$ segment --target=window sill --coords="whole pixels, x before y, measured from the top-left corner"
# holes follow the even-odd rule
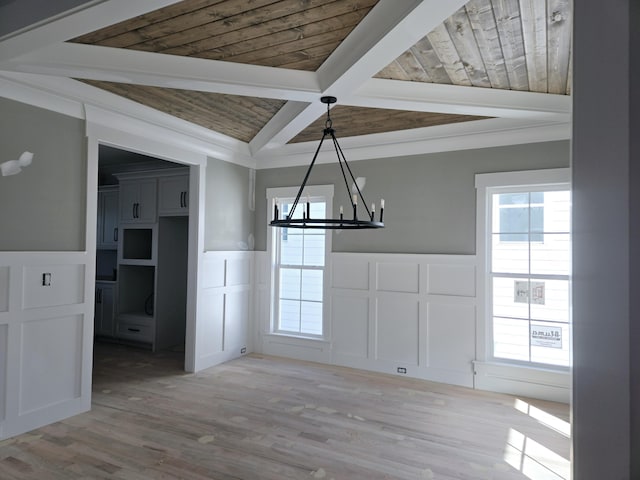
[[[278,332],[269,332],[264,334],[265,337],[283,338],[313,342],[324,343],[329,344],[330,342],[326,338],[311,336],[301,335],[297,335],[292,333]]]

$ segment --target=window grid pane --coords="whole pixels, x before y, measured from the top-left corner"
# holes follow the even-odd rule
[[[569,291],[570,259],[570,191],[541,191],[500,193],[490,195],[492,217],[490,238],[491,242],[491,269],[493,357],[503,359],[559,366],[568,366],[570,337],[569,313],[570,303]]]
[[[276,266],[278,270],[278,314],[276,330],[288,333],[317,336],[323,336],[323,292],[326,232],[321,230],[288,229],[283,227],[277,234],[278,262]],[[311,217],[319,218],[325,215],[326,202],[310,202]],[[295,210],[293,218],[301,218],[307,203],[301,200]],[[279,203],[282,215],[286,216],[292,207],[293,201]]]

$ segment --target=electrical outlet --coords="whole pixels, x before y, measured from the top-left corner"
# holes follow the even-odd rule
[[[246,347],[242,347],[241,350],[241,354],[245,354],[246,352]]]
[[[397,367],[397,373],[404,374],[408,373],[407,372],[407,369],[404,367]]]

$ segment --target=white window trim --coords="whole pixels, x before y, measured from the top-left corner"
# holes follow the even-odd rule
[[[331,274],[330,269],[330,256],[332,249],[332,237],[330,230],[325,237],[325,260],[323,284],[323,336],[297,334],[290,332],[283,332],[276,329],[276,319],[274,314],[275,288],[275,255],[274,251],[276,228],[268,226],[273,218],[273,203],[276,198],[295,198],[300,187],[278,187],[276,188],[267,188],[266,195],[267,201],[267,252],[269,260],[269,274],[268,281],[269,309],[268,324],[264,326],[265,333],[269,335],[327,342],[331,337],[329,316],[330,312],[329,295]],[[313,186],[306,186],[300,198],[309,197],[311,200],[321,198],[326,202],[326,212],[333,212],[333,203],[334,185],[315,185]]]
[[[476,219],[476,256],[477,260],[476,281],[477,291],[476,348],[476,360],[474,364],[476,388],[547,399],[557,401],[569,402],[571,377],[569,371],[528,364],[521,365],[507,361],[503,362],[491,358],[491,348],[488,325],[489,307],[487,296],[487,287],[488,269],[487,260],[489,247],[487,227],[490,214],[488,192],[502,188],[511,190],[521,188],[528,191],[532,186],[547,188],[561,188],[570,185],[570,168],[565,168],[479,174],[475,176],[477,214]]]

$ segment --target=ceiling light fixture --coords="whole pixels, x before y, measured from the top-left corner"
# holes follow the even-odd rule
[[[17,174],[21,172],[22,168],[27,166],[31,164],[33,157],[33,153],[26,151],[20,155],[19,160],[10,160],[0,164],[0,171],[3,176],[8,176]]]
[[[290,211],[283,219],[278,218],[280,213],[277,201],[275,202],[273,219],[269,224],[269,226],[308,229],[364,229],[383,228],[384,198],[380,202],[379,222],[375,220],[375,204],[372,204],[370,211],[362,194],[361,188],[355,178],[337,141],[330,116],[330,105],[336,103],[336,97],[330,96],[322,96],[321,102],[327,104],[327,117],[322,137],[296,196]],[[309,201],[306,202],[306,208],[302,207],[302,215],[294,218],[295,212],[321,147],[327,135],[331,137],[333,143],[353,214],[353,218],[344,218],[344,208],[340,205],[340,218],[311,218]],[[359,219],[357,215],[359,198],[366,212],[366,219]],[[347,173],[351,179],[354,190],[353,196],[350,194],[349,183]]]

